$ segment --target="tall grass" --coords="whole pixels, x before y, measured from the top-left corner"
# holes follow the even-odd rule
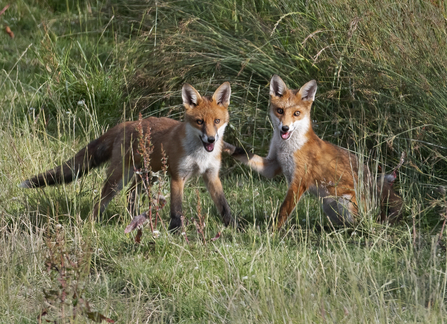
[[[369,322],[402,323],[407,322],[442,323],[446,315],[445,302],[446,281],[445,270],[445,255],[437,246],[436,240],[420,241],[413,246],[411,231],[385,230],[376,234],[347,236],[342,232],[316,234],[306,230],[294,231],[283,237],[272,237],[267,232],[251,227],[244,234],[225,231],[220,239],[211,243],[208,233],[206,246],[199,236],[188,243],[180,236],[171,236],[164,233],[154,239],[147,233],[138,247],[122,234],[123,227],[96,227],[90,223],[69,225],[50,222],[38,231],[26,217],[9,225],[8,232],[2,231],[1,319],[3,323],[32,322],[45,310],[42,320],[88,322],[80,311],[75,319],[69,310],[77,305],[70,303],[74,288],[83,301],[88,301],[92,310],[119,322],[183,322],[188,323],[223,322],[250,323],[293,322]],[[47,269],[48,249],[56,253],[67,253],[77,267],[71,269],[62,277],[67,286],[62,288],[57,276],[52,275],[59,268]],[[58,231],[64,240],[44,242],[52,237],[50,233]],[[54,295],[61,296],[63,292],[67,293],[65,308],[59,299],[50,299]],[[213,230],[217,224],[211,220],[207,225],[208,230]],[[88,254],[88,266],[78,256]]]

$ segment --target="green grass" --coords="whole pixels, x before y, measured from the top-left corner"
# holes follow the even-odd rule
[[[355,1],[288,1],[284,0],[220,1],[63,1],[17,0],[0,17],[0,26],[8,25],[16,36],[13,40],[3,31],[0,37],[0,155],[0,323],[36,323],[45,310],[42,322],[83,323],[99,321],[100,314],[119,323],[416,323],[444,323],[447,313],[446,238],[439,236],[446,207],[447,157],[445,73],[447,66],[445,31],[446,5],[440,1],[384,1],[372,4]],[[156,235],[145,226],[140,244],[135,243],[135,233],[123,234],[130,219],[124,192],[114,199],[106,213],[107,223],[91,221],[91,212],[105,175],[102,168],[71,184],[27,191],[17,186],[23,179],[61,163],[114,124],[144,114],[182,119],[180,88],[185,81],[208,95],[223,81],[231,81],[232,94],[226,139],[265,155],[272,132],[267,114],[269,78],[277,72],[290,87],[297,88],[311,79],[317,79],[319,88],[313,110],[316,132],[324,139],[357,152],[375,170],[379,164],[387,171],[395,167],[402,151],[406,151],[409,159],[401,170],[396,188],[405,201],[405,221],[394,227],[376,223],[370,210],[364,210],[363,220],[357,228],[328,228],[317,198],[305,195],[282,232],[273,234],[269,229],[288,188],[283,177],[268,181],[225,156],[221,176],[228,201],[241,226],[238,230],[224,228],[201,179],[194,179],[187,185],[183,206],[188,223],[183,235],[169,235],[164,226],[169,222],[169,205],[162,209]],[[202,236],[193,224],[202,218],[206,225]],[[162,184],[162,194],[169,194],[169,183]]]

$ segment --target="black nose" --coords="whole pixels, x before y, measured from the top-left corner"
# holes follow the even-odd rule
[[[215,138],[211,136],[212,137],[208,137],[208,143],[214,143],[215,142]]]
[[[282,130],[283,132],[287,132],[289,130],[289,126],[288,126],[284,125],[286,126],[282,126]]]

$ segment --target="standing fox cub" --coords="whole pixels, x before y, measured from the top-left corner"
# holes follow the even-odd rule
[[[270,81],[270,116],[274,127],[274,131],[267,158],[263,158],[257,155],[245,152],[242,148],[237,148],[225,142],[225,150],[237,159],[268,178],[283,173],[287,180],[289,186],[286,197],[280,208],[276,223],[278,229],[282,226],[294,209],[304,192],[308,190],[322,198],[323,209],[333,224],[355,224],[355,217],[358,213],[358,205],[359,199],[356,195],[355,185],[359,183],[359,173],[363,175],[364,183],[373,183],[367,167],[363,165],[360,173],[357,157],[342,148],[320,139],[313,131],[310,113],[317,88],[316,80],[308,82],[298,90],[289,90],[283,80],[275,74]],[[378,192],[381,202],[381,220],[396,220],[400,215],[403,200],[393,192],[392,185],[396,177],[395,175],[383,175],[377,183]]]
[[[150,157],[150,166],[152,171],[156,172],[162,169],[163,150],[167,158],[167,170],[171,177],[171,205],[170,209],[171,219],[169,229],[175,229],[181,226],[183,188],[186,181],[192,176],[201,175],[212,198],[226,226],[233,222],[229,207],[225,197],[219,175],[224,132],[229,120],[228,106],[230,101],[231,91],[230,84],[226,81],[215,92],[212,97],[202,97],[192,86],[185,84],[182,89],[182,97],[185,110],[185,123],[168,118],[160,118],[150,117],[142,120],[142,126],[144,134],[149,133],[153,151]],[[98,211],[102,213],[110,201],[127,183],[132,177],[137,169],[142,168],[143,158],[138,151],[138,142],[141,136],[138,131],[139,121],[132,121],[119,124],[88,144],[71,159],[53,169],[38,175],[21,183],[21,187],[32,188],[70,182],[76,177],[80,177],[91,169],[95,168],[108,161],[111,161],[107,171],[107,179],[102,189],[101,199],[94,208],[94,215],[98,217]]]

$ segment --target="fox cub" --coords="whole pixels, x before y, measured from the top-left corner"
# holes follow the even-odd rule
[[[321,198],[324,211],[333,224],[355,224],[355,217],[358,213],[358,204],[363,198],[356,195],[355,185],[359,182],[359,173],[363,174],[364,181],[372,185],[373,181],[367,167],[359,164],[356,156],[342,148],[320,139],[313,131],[310,113],[317,88],[317,84],[315,80],[310,81],[297,90],[288,89],[283,80],[275,74],[270,81],[270,115],[274,129],[268,156],[263,158],[255,154],[245,152],[242,148],[235,147],[225,142],[225,151],[229,152],[232,156],[268,178],[281,174],[285,175],[289,188],[276,220],[276,226],[279,230],[294,209],[303,194],[308,190]],[[401,215],[402,199],[393,191],[392,186],[396,175],[383,175],[377,182],[377,192],[381,202],[381,220],[395,220]],[[359,172],[359,167],[364,169]]]
[[[153,150],[150,159],[151,170],[156,172],[162,169],[163,150],[167,158],[167,171],[171,178],[170,230],[179,228],[181,224],[183,191],[185,183],[190,177],[201,175],[212,198],[223,219],[224,224],[228,225],[233,222],[229,206],[225,197],[219,175],[224,132],[229,120],[228,106],[230,102],[231,90],[229,82],[224,82],[215,92],[211,98],[202,96],[190,84],[185,84],[182,89],[182,97],[185,110],[185,121],[181,122],[168,118],[160,118],[150,117],[142,120],[142,126],[144,134],[149,133]],[[32,188],[71,182],[74,178],[79,177],[108,161],[111,161],[107,171],[107,179],[102,189],[101,197],[94,209],[95,216],[103,212],[110,201],[128,182],[132,177],[137,169],[142,167],[142,157],[138,150],[138,143],[140,136],[137,129],[140,121],[132,121],[119,124],[114,127],[79,151],[75,156],[59,166],[22,182],[21,186],[25,188]]]

